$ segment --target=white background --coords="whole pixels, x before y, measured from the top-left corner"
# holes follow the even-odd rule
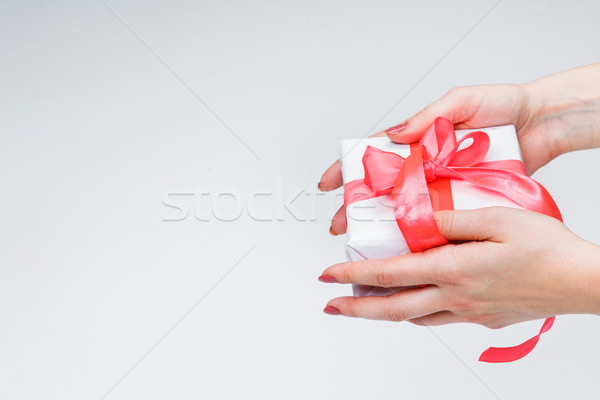
[[[513,364],[492,365],[476,362],[480,352],[490,345],[514,345],[538,331],[540,320],[494,331],[478,326],[458,325],[433,328],[332,317],[320,312],[328,299],[349,293],[350,287],[320,284],[316,278],[324,268],[343,259],[343,238],[327,234],[333,196],[313,198],[320,174],[337,156],[339,139],[360,137],[400,122],[456,85],[499,82],[523,82],[563,69],[599,61],[599,1],[470,1],[404,2],[330,1],[326,2],[116,1],[13,1],[0,1],[0,399],[307,399],[459,398],[463,399],[598,398],[600,317],[562,315],[532,354]],[[534,176],[553,193],[569,227],[586,239],[600,244],[600,151],[586,151],[560,157]],[[243,214],[234,222],[217,221],[208,208],[193,209],[194,197],[168,194],[230,191],[242,199]],[[304,193],[290,207],[300,222],[273,197],[257,197],[255,213],[266,219],[283,215],[283,221],[256,221],[247,214],[247,199],[254,191],[273,192],[288,200],[304,189]],[[220,199],[220,217],[236,216],[232,197]],[[187,218],[173,223],[186,212],[165,206],[163,200],[187,209]],[[207,106],[246,143],[256,156],[225,127]],[[316,221],[306,221],[312,206]],[[208,213],[210,223],[194,218]]]

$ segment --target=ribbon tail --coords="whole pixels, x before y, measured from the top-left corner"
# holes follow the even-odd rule
[[[420,149],[412,154],[406,160],[392,191],[392,198],[396,207],[394,212],[396,221],[402,233],[411,252],[419,252],[448,243],[438,230],[433,215],[433,209],[423,168],[422,154]]]
[[[549,330],[553,324],[555,317],[551,317],[546,319],[539,333],[535,336],[523,343],[517,346],[500,348],[498,347],[491,347],[484,351],[479,357],[479,361],[491,363],[502,363],[515,361],[524,357],[534,349],[538,342],[541,335]]]
[[[471,183],[479,187],[493,191],[506,197],[525,209],[547,215],[557,219],[562,222],[562,217],[556,204],[545,188],[540,184],[526,175],[511,171],[492,168],[470,167],[466,168],[456,167],[440,167],[438,176],[460,179]]]

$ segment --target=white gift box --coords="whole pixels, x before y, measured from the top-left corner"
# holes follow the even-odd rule
[[[348,261],[357,261],[367,259],[380,259],[408,253],[410,252],[394,217],[394,210],[391,206],[390,194],[352,203],[346,206],[347,229],[346,252]],[[340,160],[344,184],[364,178],[362,158],[368,145],[384,151],[395,153],[405,158],[410,155],[410,146],[396,143],[385,137],[363,139],[343,140],[341,144]],[[476,186],[466,181],[452,179],[450,183],[454,210],[463,210],[494,206],[521,207],[504,196]],[[483,161],[522,160],[520,149],[514,125],[456,131],[457,141],[469,132],[482,131],[488,134],[490,141],[490,148]],[[376,288],[355,285],[353,293],[357,296],[390,294],[389,289]]]

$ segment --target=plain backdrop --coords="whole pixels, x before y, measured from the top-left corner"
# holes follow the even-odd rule
[[[541,320],[495,330],[464,324],[431,328],[327,316],[320,312],[329,298],[350,293],[350,287],[321,284],[316,278],[324,268],[343,259],[344,238],[328,235],[329,220],[340,194],[317,195],[315,186],[322,172],[337,156],[340,139],[361,137],[402,121],[454,86],[485,83],[525,82],[550,73],[600,60],[599,1],[252,1],[13,1],[0,1],[0,399],[404,399],[459,398],[464,399],[599,398],[600,317],[562,315],[529,357],[511,364],[491,365],[477,362],[478,354],[489,345],[515,345],[537,333]],[[563,155],[534,175],[554,196],[570,229],[600,245],[600,150]]]

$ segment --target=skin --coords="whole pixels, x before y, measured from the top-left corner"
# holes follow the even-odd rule
[[[458,322],[473,322],[492,328],[499,328],[518,322],[562,314],[579,313],[600,314],[600,247],[581,239],[555,219],[529,211],[498,207],[466,211],[441,211],[435,214],[439,230],[452,243],[420,253],[402,255],[387,259],[340,263],[327,268],[320,279],[327,282],[354,283],[385,287],[418,286],[385,296],[335,298],[328,302],[325,312],[353,317],[411,322],[422,325],[435,325]],[[517,85],[487,85],[455,88],[405,122],[406,128],[395,134],[386,134],[396,143],[410,143],[417,141],[437,116],[443,116],[453,120],[457,129],[512,124],[516,127],[526,170],[529,175],[558,156],[567,152],[600,146],[600,63],[554,74],[529,83]],[[340,165],[337,161],[323,175],[318,187],[326,192],[342,186]],[[340,209],[333,218],[330,233],[335,235],[345,233],[345,215]],[[385,131],[373,136],[386,135]]]

